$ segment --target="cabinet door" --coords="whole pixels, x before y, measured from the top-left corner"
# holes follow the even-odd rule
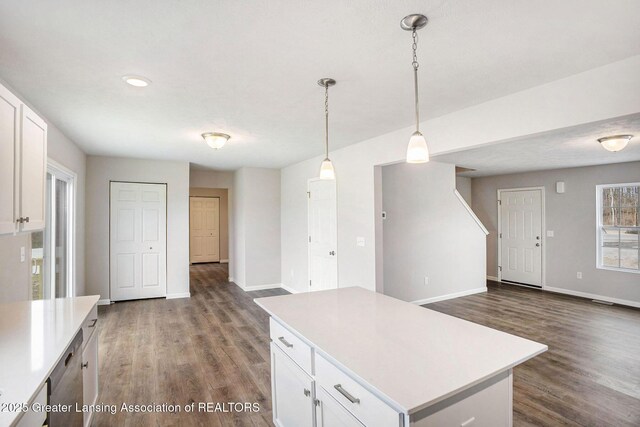
[[[83,375],[83,405],[91,405],[96,403],[98,395],[98,334],[95,330],[91,335],[91,336],[83,351],[82,363]],[[91,412],[84,412],[84,426],[89,427],[93,413]]]
[[[313,397],[313,380],[286,355],[277,346],[271,343],[272,407],[274,422],[278,427],[312,427],[314,418]]]
[[[0,182],[3,186],[0,190],[0,234],[13,233],[16,229],[16,221],[18,217],[16,202],[16,198],[18,189],[16,183],[16,172],[18,139],[20,112],[20,103],[19,99],[6,89],[0,85]]]
[[[26,106],[22,105],[21,111],[20,146],[20,216],[25,220],[21,224],[20,231],[26,231],[43,229],[45,225],[45,188],[47,153],[47,126],[45,122]]]
[[[316,427],[365,427],[357,419],[321,387],[317,385],[316,392]]]

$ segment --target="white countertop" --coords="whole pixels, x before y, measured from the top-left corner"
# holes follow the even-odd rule
[[[505,333],[357,287],[325,291],[261,298],[254,301],[272,316],[292,329],[324,355],[335,361],[348,372],[363,380],[373,390],[384,396],[388,402],[403,412],[410,414],[433,404],[513,367],[547,350],[546,345]]]
[[[46,380],[66,349],[82,326],[84,321],[100,296],[85,296],[73,298],[63,298],[50,300],[26,301],[0,304],[0,403],[28,403]],[[0,412],[0,426],[10,425],[17,419],[19,414],[15,412]]]

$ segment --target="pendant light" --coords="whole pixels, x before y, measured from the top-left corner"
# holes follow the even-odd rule
[[[411,137],[408,145],[406,159],[406,163],[425,163],[429,161],[429,152],[426,140],[419,130],[419,105],[418,82],[418,72],[419,64],[417,58],[417,31],[427,25],[428,21],[426,16],[419,14],[411,14],[402,19],[401,24],[401,28],[412,33],[412,44],[413,56],[412,65],[414,73],[415,116],[416,120],[416,130]]]
[[[321,78],[317,83],[321,86],[325,88],[325,158],[321,164],[319,178],[326,180],[335,180],[335,172],[331,161],[329,158],[328,131],[328,88],[336,84],[336,80],[329,78]]]

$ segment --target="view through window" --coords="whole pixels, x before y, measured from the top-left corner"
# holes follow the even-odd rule
[[[598,261],[598,268],[609,268],[639,272],[640,244],[640,183],[628,184],[604,185],[598,186],[598,198],[599,202],[598,213],[598,248],[599,252]]]

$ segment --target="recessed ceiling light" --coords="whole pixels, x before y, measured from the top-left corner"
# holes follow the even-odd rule
[[[151,82],[150,80],[141,76],[127,75],[122,77],[123,80],[128,84],[137,87],[144,87],[148,86]]]

